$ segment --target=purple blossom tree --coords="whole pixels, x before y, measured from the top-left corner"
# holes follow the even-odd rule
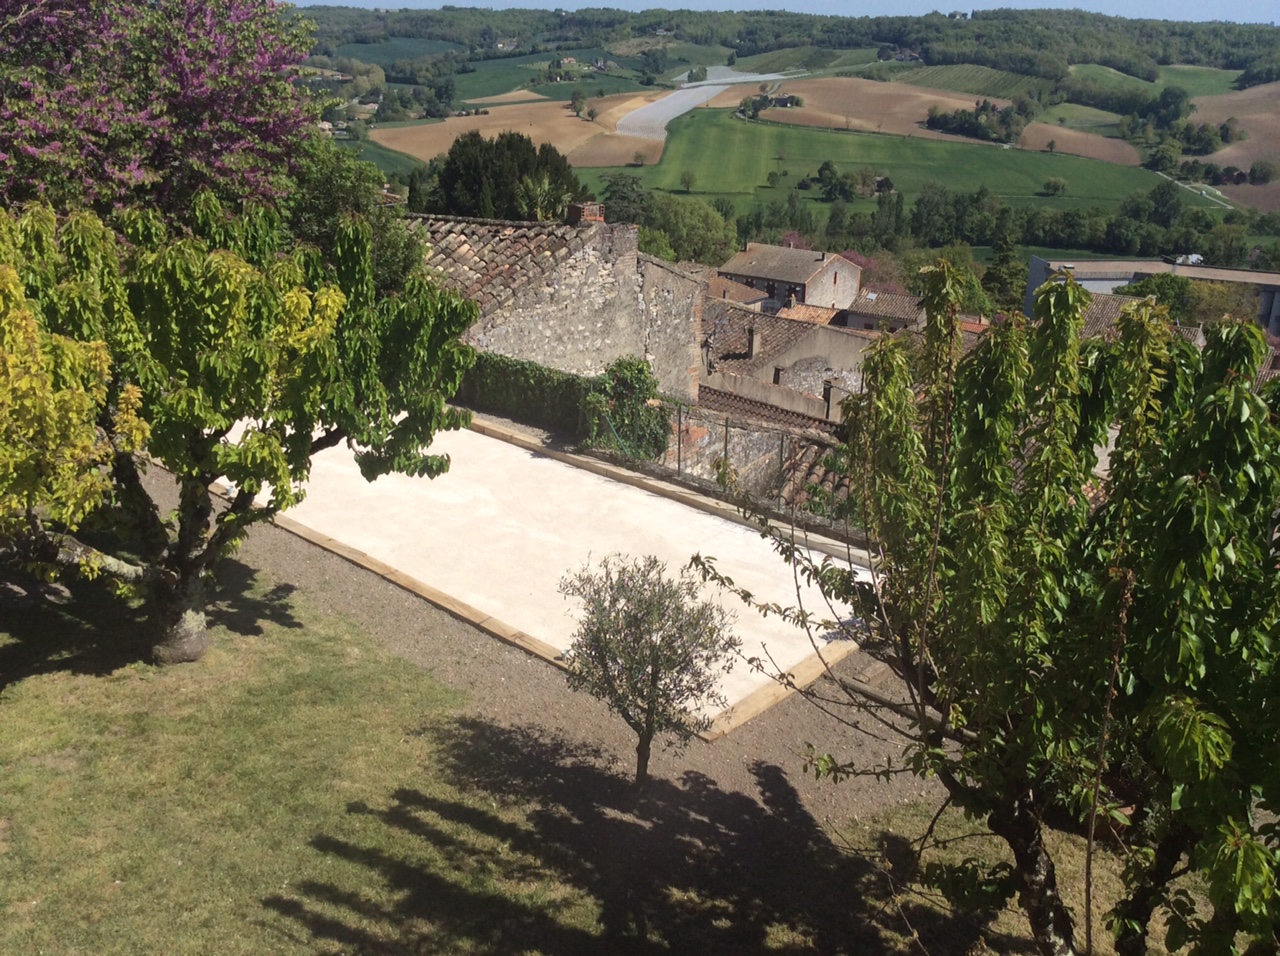
[[[118,204],[148,204],[176,217],[189,209],[193,195],[204,186],[226,200],[270,199],[279,194],[298,145],[315,116],[311,103],[291,82],[292,67],[307,55],[310,26],[273,0],[0,0],[0,206],[42,197],[57,206],[85,203],[103,210]]]

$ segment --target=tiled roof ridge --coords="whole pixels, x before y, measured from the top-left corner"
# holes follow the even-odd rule
[[[743,396],[737,393],[703,384],[699,385],[699,398],[698,405],[727,415],[733,414],[732,406],[738,406],[735,410],[750,417],[787,429],[797,428],[806,431],[816,430],[832,435],[838,430],[840,424]]]
[[[449,222],[504,227],[508,227],[580,230],[597,223],[590,223],[574,226],[562,221],[514,220],[491,219],[430,213],[404,213],[406,219],[422,221]]]

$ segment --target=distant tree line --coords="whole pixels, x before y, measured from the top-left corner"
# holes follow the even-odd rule
[[[569,11],[447,9],[383,11],[338,7],[312,7],[307,12],[317,25],[315,53],[332,52],[345,43],[378,43],[400,36],[455,42],[475,57],[510,54],[495,48],[498,37],[515,36],[543,48],[589,47],[654,35],[659,29],[676,41],[730,47],[740,57],[791,47],[811,46],[835,50],[875,47],[913,51],[928,65],[973,63],[1057,81],[1066,80],[1073,63],[1097,63],[1149,82],[1156,79],[1159,65],[1182,63],[1245,71],[1239,80],[1242,87],[1280,79],[1280,29],[1266,25],[1133,20],[1073,10],[981,10],[966,18],[941,15],[857,17],[819,16],[778,11],[723,12],[650,10],[641,12],[601,9]]]

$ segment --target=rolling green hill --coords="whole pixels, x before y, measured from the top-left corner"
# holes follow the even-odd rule
[[[830,159],[842,173],[870,164],[879,175],[888,175],[909,204],[925,182],[939,182],[954,190],[973,191],[983,186],[1013,205],[1037,204],[1059,208],[1098,206],[1114,209],[1131,193],[1150,190],[1162,180],[1149,171],[1070,156],[976,144],[748,122],[734,119],[731,111],[701,109],[672,121],[663,160],[655,166],[625,170],[639,175],[647,187],[681,193],[680,177],[687,170],[695,175],[694,193],[707,199],[724,194],[740,206],[783,200],[802,176],[815,175],[821,163]],[[1063,198],[1041,196],[1045,181],[1056,176],[1067,181],[1069,189]],[[594,189],[611,169],[583,169],[578,172]],[[766,185],[769,172],[788,171],[775,189]],[[819,202],[818,190],[797,191],[804,202]],[[1188,193],[1188,204],[1208,204]]]
[[[383,66],[399,60],[411,60],[463,49],[459,44],[438,40],[399,37],[395,37],[376,44],[364,43],[349,43],[338,46],[334,55],[355,59],[365,63],[376,64]]]
[[[1148,82],[1098,64],[1078,64],[1071,67],[1071,72],[1074,77],[1105,87],[1114,88],[1139,89],[1149,93],[1157,93],[1169,86],[1179,86],[1188,91],[1193,97],[1224,94],[1234,90],[1234,84],[1241,71],[1182,65],[1163,66],[1159,68],[1159,78],[1154,82]]]
[[[1046,81],[1024,75],[976,65],[957,65],[918,68],[900,73],[893,77],[895,81],[928,88],[966,93],[976,95],[1012,99],[1018,95],[1045,88],[1049,85]]]

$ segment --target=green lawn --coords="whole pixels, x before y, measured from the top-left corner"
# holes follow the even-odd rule
[[[923,87],[1008,99],[1048,85],[1045,81],[1024,75],[977,65],[950,65],[921,68],[903,72],[893,77],[897,81]]]
[[[762,804],[695,771],[675,780],[655,778],[641,802],[603,754],[539,726],[537,714],[514,726],[461,714],[461,698],[345,620],[316,610],[290,588],[257,581],[246,566],[233,562],[219,570],[236,593],[221,607],[210,653],[199,663],[158,670],[137,661],[147,645],[137,616],[100,586],[66,604],[5,605],[0,644],[0,953],[240,954],[393,953],[554,956],[860,952],[878,956],[971,951],[984,936],[1001,952],[1028,952],[1025,917],[999,905],[979,917],[955,911],[920,881],[910,842],[924,831],[936,806],[921,803],[841,824],[837,843],[809,813],[779,766],[753,764]],[[952,811],[943,815],[924,864],[1005,860],[1002,846]],[[1079,907],[1080,838],[1050,833],[1065,897]],[[1118,861],[1102,850],[1096,864],[1100,911],[1114,899]]]
[[[532,832],[522,813],[464,793],[434,770],[461,700],[413,664],[390,655],[348,622],[313,611],[282,589],[255,588],[237,603],[244,612],[214,630],[214,649],[199,663],[163,670],[136,663],[138,621],[101,595],[87,606],[15,611],[7,607],[0,631],[0,657],[8,683],[0,702],[0,953],[310,954],[335,941],[363,952],[465,952],[508,919],[521,918],[532,931],[530,945],[556,952],[556,939],[581,940],[596,932],[600,910],[590,896],[568,886],[553,864],[543,866],[527,851]]]
[[[742,207],[756,201],[786,200],[786,193],[802,175],[815,175],[823,160],[832,160],[843,173],[869,164],[881,175],[888,175],[910,203],[925,182],[938,182],[956,190],[973,191],[983,186],[1012,203],[1115,207],[1134,191],[1149,191],[1162,180],[1149,171],[1070,156],[966,143],[736,121],[730,111],[699,109],[672,122],[664,158],[655,166],[626,170],[639,175],[648,188],[681,192],[680,175],[688,169],[697,177],[694,192],[708,198],[726,194]],[[1068,195],[1060,200],[1040,196],[1045,181],[1056,176],[1068,181]],[[781,169],[789,171],[776,189],[767,187],[767,173]],[[579,170],[594,189],[603,174],[618,170]],[[806,202],[818,202],[816,189],[799,193]],[[1188,202],[1208,205],[1207,201],[1187,194]],[[775,159],[781,152],[786,158],[781,164]]]
[[[1226,70],[1207,67],[1180,65],[1160,67],[1157,85],[1161,87],[1175,85],[1184,88],[1194,97],[1225,94],[1234,91],[1236,80],[1242,71],[1236,70]]]

